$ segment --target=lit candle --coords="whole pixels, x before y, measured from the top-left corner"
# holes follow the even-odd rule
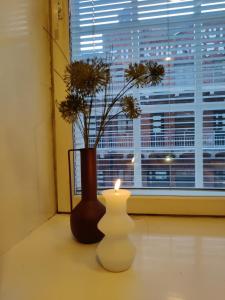
[[[98,227],[105,235],[105,236],[98,246],[97,249],[97,255],[100,262],[104,268],[110,271],[117,272],[123,271],[129,268],[133,261],[135,254],[135,248],[128,236],[129,232],[131,232],[134,227],[134,223],[132,219],[127,215],[127,205],[126,207],[127,200],[131,194],[130,191],[124,189],[120,189],[121,180],[117,179],[114,189],[106,190],[102,193],[106,201],[106,212],[102,219],[98,222]]]
[[[131,194],[130,191],[129,191],[125,189],[120,189],[121,180],[119,179],[118,179],[115,184],[114,189],[112,189],[106,190],[102,192],[104,199],[105,197],[106,203],[106,209],[107,209],[109,213],[126,213],[127,204],[127,200]]]

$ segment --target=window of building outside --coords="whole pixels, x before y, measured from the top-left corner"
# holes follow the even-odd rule
[[[142,109],[142,113],[139,119],[129,120],[122,116],[112,120],[106,130],[97,150],[98,189],[111,188],[117,178],[121,178],[123,187],[133,189],[138,194],[149,194],[158,189],[177,190],[211,190],[223,190],[225,186],[225,1],[209,0],[121,0],[108,1],[104,0],[70,0],[71,17],[70,22],[72,59],[76,60],[94,57],[101,57],[111,64],[113,83],[113,94],[117,92],[124,82],[123,72],[130,62],[144,62],[152,60],[164,65],[166,74],[161,84],[155,87],[135,89],[132,93],[138,98]],[[101,101],[100,99],[95,115],[92,116],[92,128],[91,132],[93,139],[99,125]],[[82,147],[82,138],[74,126],[74,142],[77,148]],[[76,159],[76,189],[79,190],[80,182],[79,160]]]

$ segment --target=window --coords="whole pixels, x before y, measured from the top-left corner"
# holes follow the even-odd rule
[[[98,56],[108,60],[112,65],[114,93],[118,90],[124,80],[122,75],[124,70],[130,62],[141,62],[151,59],[165,65],[166,76],[160,86],[133,90],[134,95],[139,99],[143,111],[140,119],[132,121],[128,120],[124,117],[119,117],[110,123],[99,145],[97,153],[98,165],[98,188],[109,188],[118,177],[122,179],[123,187],[135,188],[139,191],[148,190],[152,188],[183,189],[225,189],[225,40],[225,1],[209,0],[117,0],[113,1],[99,0],[71,0],[71,37],[72,59],[80,59]],[[99,122],[99,117],[97,113],[92,118],[92,133],[94,137]],[[74,134],[76,147],[82,147],[82,141],[78,131],[74,127]]]

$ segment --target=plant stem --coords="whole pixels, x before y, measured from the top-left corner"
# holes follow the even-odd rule
[[[88,124],[87,122],[88,130],[88,137],[89,135],[90,127],[91,117],[93,104],[94,98],[93,94],[91,97],[91,99],[89,107]]]
[[[84,135],[85,139],[84,140],[85,144],[85,148],[89,148],[89,139],[88,128],[87,117],[85,113],[84,114]]]
[[[97,148],[97,146],[100,140],[103,135],[107,125],[110,121],[122,113],[123,113],[123,111],[119,111],[119,112],[115,114],[109,118],[107,119],[109,120],[105,121],[103,126],[102,127],[101,131],[99,130],[98,136],[97,136],[94,147]]]
[[[96,139],[95,146],[96,148],[97,146],[99,141],[101,136],[102,136],[102,131],[104,132],[105,123],[107,122],[107,119],[110,112],[112,108],[113,108],[117,101],[119,101],[127,91],[129,91],[135,85],[135,81],[132,85],[131,83],[136,80],[130,80],[120,91],[115,97],[110,104],[106,110],[103,114],[101,119],[99,128]]]

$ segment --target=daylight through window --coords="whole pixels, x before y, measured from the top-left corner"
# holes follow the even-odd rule
[[[184,189],[225,189],[225,1],[209,0],[170,0],[117,0],[113,1],[101,0],[70,0],[71,20],[70,27],[71,33],[72,59],[82,59],[90,57],[101,57],[107,60],[111,65],[113,77],[113,88],[112,93],[116,93],[124,81],[123,72],[130,62],[143,62],[147,60],[153,60],[164,65],[166,74],[162,83],[158,86],[133,90],[135,97],[139,99],[142,110],[141,118],[131,121],[122,116],[110,122],[97,150],[98,170],[98,187],[104,189],[112,186],[116,178],[121,178],[124,187],[150,191],[151,188]],[[101,106],[100,100],[92,119],[91,133],[94,137],[99,121],[98,113]],[[82,138],[74,127],[74,141],[77,148],[82,146]],[[76,159],[76,169],[77,187],[79,190],[79,163]]]

